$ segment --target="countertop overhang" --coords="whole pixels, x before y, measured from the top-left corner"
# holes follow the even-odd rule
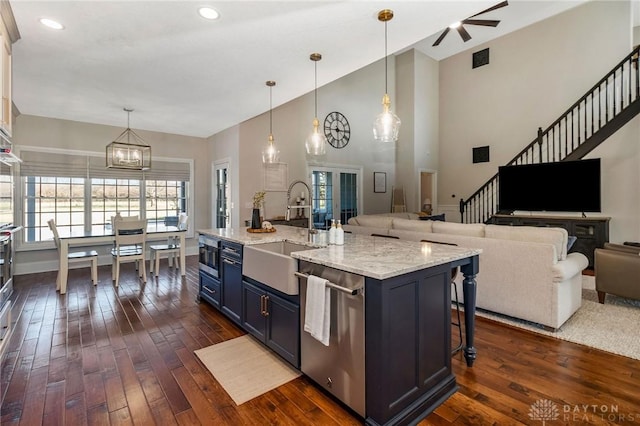
[[[438,244],[346,233],[343,245],[328,245],[328,231],[319,231],[309,240],[307,236],[307,229],[280,225],[274,233],[249,233],[246,228],[223,228],[198,230],[198,233],[247,245],[284,241],[289,241],[319,248],[291,253],[292,258],[299,259],[376,279],[382,280],[439,265],[452,262],[481,254],[481,249]]]

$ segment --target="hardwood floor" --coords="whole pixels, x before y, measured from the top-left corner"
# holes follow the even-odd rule
[[[100,267],[98,287],[91,286],[89,268],[70,270],[68,293],[62,296],[55,292],[55,273],[32,274],[15,277],[15,314],[22,311],[2,364],[0,391],[2,402],[0,421],[1,425],[80,425],[85,424],[194,425],[235,424],[336,425],[362,424],[362,420],[320,390],[304,376],[237,407],[192,352],[196,349],[245,334],[207,303],[195,303],[198,285],[197,257],[189,257],[187,277],[183,280],[176,271],[162,264],[160,277],[140,286],[133,269],[123,268],[119,290],[111,286],[110,267]],[[466,367],[460,353],[452,361],[460,390],[420,424],[541,424],[543,420],[556,420],[548,424],[640,424],[640,394],[636,391],[640,378],[640,362],[513,328],[479,318],[476,330],[477,360],[473,368]]]

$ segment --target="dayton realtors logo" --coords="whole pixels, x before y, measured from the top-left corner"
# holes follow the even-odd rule
[[[560,420],[564,422],[575,422],[582,423],[596,420],[607,421],[613,423],[621,423],[640,422],[640,413],[620,413],[618,405],[594,404],[574,404],[576,405],[565,404],[560,406],[552,401],[545,399],[540,399],[531,405],[528,414],[531,419],[537,421],[542,421],[543,426],[549,421]]]

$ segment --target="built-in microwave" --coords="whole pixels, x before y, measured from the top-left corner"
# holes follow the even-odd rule
[[[207,235],[199,235],[199,269],[217,278],[219,277],[219,266],[220,258],[219,254],[220,246],[220,240]]]

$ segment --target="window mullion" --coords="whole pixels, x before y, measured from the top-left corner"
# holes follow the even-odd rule
[[[149,219],[147,218],[146,209],[146,180],[144,179],[140,181],[139,197],[140,209],[140,217],[142,218]]]
[[[85,232],[89,233],[92,229],[93,222],[92,217],[92,197],[91,178],[85,178],[84,181],[84,226]]]

